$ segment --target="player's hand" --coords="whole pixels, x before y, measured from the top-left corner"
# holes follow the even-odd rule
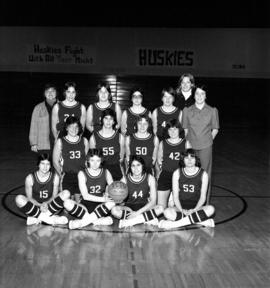
[[[33,152],[38,152],[38,150],[37,145],[33,145],[32,144],[31,149]]]
[[[140,214],[141,213],[135,212],[137,211],[134,211],[130,212],[130,213],[127,217],[127,219],[131,219],[134,218]]]
[[[41,212],[47,212],[48,211],[48,207],[47,203],[42,203],[40,207]]]
[[[105,193],[104,196],[104,202],[114,202],[114,201],[109,195]]]

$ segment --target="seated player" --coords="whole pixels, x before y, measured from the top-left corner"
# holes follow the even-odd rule
[[[155,224],[155,222],[158,222],[157,218],[163,211],[163,206],[156,206],[156,200],[157,196],[156,187],[156,182],[154,177],[150,174],[146,173],[145,163],[142,157],[133,154],[130,158],[129,167],[127,175],[120,180],[128,185],[128,195],[127,199],[123,205],[118,205],[113,208],[111,212],[114,217],[121,219],[119,222],[119,228],[122,228],[142,223]]]
[[[192,149],[187,149],[186,152],[181,154],[180,163],[180,167],[173,174],[172,180],[173,192],[173,198],[175,205],[175,207],[165,209],[164,216],[169,220],[162,220],[158,223],[160,228],[169,229],[176,228],[193,224],[198,224],[209,227],[214,227],[214,220],[210,217],[214,214],[215,210],[212,205],[205,205],[208,182],[208,175],[201,167],[199,158],[195,155],[195,151]]]
[[[31,225],[38,224],[42,222],[52,225],[61,224],[68,224],[68,219],[64,216],[54,215],[63,209],[63,202],[70,197],[70,193],[66,190],[59,192],[59,176],[55,173],[51,172],[51,162],[50,155],[46,153],[39,155],[37,163],[39,169],[34,172],[28,175],[25,180],[25,190],[26,196],[22,195],[17,195],[15,199],[16,204],[19,209],[27,216],[27,220],[26,224]]]
[[[92,223],[95,225],[111,225],[113,222],[112,218],[108,216],[110,211],[115,204],[106,192],[106,187],[112,183],[113,181],[111,174],[107,169],[102,168],[103,157],[102,150],[96,149],[90,149],[86,157],[86,169],[79,171],[78,176],[79,189],[80,189],[82,197],[80,204],[77,204],[74,200],[69,199],[64,202],[64,207],[70,214],[78,219],[69,221],[69,229],[78,229],[87,226]]]
[[[191,148],[189,142],[185,139],[184,135],[184,131],[180,123],[176,119],[172,119],[166,123],[166,132],[169,136],[169,138],[162,140],[159,145],[158,152],[157,161],[157,165],[158,185],[158,199],[157,201],[158,205],[163,205],[164,209],[167,208],[168,204],[169,195],[171,195],[172,187],[172,177],[173,173],[178,167],[179,162],[180,158],[180,153],[185,151],[187,148]],[[169,204],[171,205],[171,200]]]
[[[144,160],[146,168],[146,172],[154,175],[153,167],[154,167],[156,161],[159,142],[158,137],[151,133],[152,131],[151,119],[147,116],[141,116],[137,118],[135,129],[135,133],[131,134],[131,135],[126,137],[126,160],[128,164],[130,155],[137,155],[141,156]]]

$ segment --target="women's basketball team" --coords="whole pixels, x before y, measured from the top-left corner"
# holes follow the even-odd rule
[[[119,228],[124,228],[143,223],[165,229],[171,229],[194,224],[203,226],[214,227],[213,217],[215,210],[210,203],[210,195],[212,164],[212,146],[219,129],[218,110],[206,103],[206,86],[196,86],[193,75],[186,73],[181,76],[177,88],[164,88],[161,93],[162,104],[151,112],[143,106],[143,92],[139,89],[132,90],[130,96],[131,106],[122,113],[120,106],[112,101],[110,86],[106,83],[99,84],[97,88],[97,100],[87,108],[76,100],[77,88],[75,83],[69,82],[64,85],[64,101],[57,101],[56,87],[47,83],[44,90],[44,100],[35,107],[32,115],[29,138],[32,151],[38,153],[37,170],[25,177],[25,195],[17,195],[15,200],[18,207],[27,217],[27,225],[36,225],[42,222],[52,225],[67,225],[71,229],[77,229],[90,225],[112,225],[115,218],[119,220]],[[117,203],[109,196],[108,186],[115,181],[124,182],[128,189],[128,197],[121,203]]]

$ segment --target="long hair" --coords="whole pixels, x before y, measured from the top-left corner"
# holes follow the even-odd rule
[[[133,175],[131,168],[133,162],[136,161],[140,163],[141,163],[142,167],[142,174],[143,176],[146,172],[146,167],[144,159],[141,156],[137,155],[131,155],[130,157],[128,170],[127,173],[131,175]]]
[[[134,122],[135,133],[139,132],[138,131],[138,123],[144,119],[147,121],[148,125],[147,132],[151,133],[152,135],[153,131],[152,121],[150,117],[146,115],[141,116],[137,117],[135,124]]]
[[[184,130],[181,124],[178,120],[179,119],[170,119],[170,120],[166,122],[165,132],[165,136],[166,134],[169,138],[169,134],[168,131],[170,128],[174,128],[174,127],[179,129],[179,137],[184,138],[185,136]]]
[[[178,85],[176,89],[176,92],[179,93],[181,92],[181,85],[184,78],[189,78],[189,79],[191,83],[191,89],[193,89],[195,85],[195,79],[193,75],[189,73],[185,73],[181,75],[178,81]]]
[[[115,128],[117,124],[117,120],[116,113],[113,109],[109,108],[107,109],[105,109],[102,113],[101,119],[101,123],[100,123],[103,127],[103,121],[106,116],[111,116],[113,118],[114,122],[113,126],[112,127],[115,131]]]
[[[103,87],[107,90],[109,95],[108,96],[108,101],[111,102],[112,102],[112,98],[111,89],[109,83],[103,82],[102,82],[97,85],[96,94],[96,100],[98,103],[99,99],[99,92]]]

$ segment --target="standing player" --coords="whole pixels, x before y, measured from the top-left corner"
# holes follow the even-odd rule
[[[70,191],[72,198],[75,197],[76,201],[79,201],[80,191],[79,191],[77,175],[79,171],[85,167],[85,158],[88,151],[88,143],[87,139],[81,136],[83,130],[79,119],[73,116],[69,116],[66,120],[65,124],[66,134],[63,138],[58,138],[54,148],[53,155],[53,159],[54,167],[59,175],[63,175],[62,189],[66,189]]]
[[[27,225],[39,224],[43,221],[44,222],[51,225],[62,224],[66,224],[69,220],[64,216],[60,216],[54,215],[63,209],[63,202],[70,197],[69,191],[65,190],[59,193],[59,176],[55,173],[51,173],[51,164],[50,155],[46,153],[39,155],[37,164],[39,169],[34,172],[28,175],[25,180],[25,188],[26,196],[22,195],[17,195],[15,199],[16,204],[19,209],[27,216]]]
[[[200,166],[200,159],[195,155],[195,151],[192,149],[188,149],[185,153],[181,154],[180,167],[173,174],[172,184],[173,186],[173,196],[175,207],[171,208],[167,208],[164,212],[164,216],[170,220],[162,220],[158,223],[160,228],[168,229],[180,227],[192,224],[198,224],[210,227],[214,227],[214,220],[210,217],[214,214],[215,210],[212,205],[206,205],[205,206],[208,182],[208,175]]]
[[[173,104],[175,97],[175,93],[174,88],[170,87],[167,89],[163,88],[161,95],[162,95],[162,99],[163,105],[155,109],[152,114],[153,127],[154,133],[158,136],[159,140],[162,140],[168,137],[168,135],[166,135],[166,129],[165,131],[167,121],[172,120],[170,119],[175,119],[181,123],[181,120],[182,112],[176,107]]]
[[[151,113],[149,110],[142,106],[143,96],[143,95],[140,89],[136,89],[131,92],[131,96],[132,106],[123,112],[121,122],[121,130],[124,136],[125,135],[131,135],[136,132],[137,120],[138,118],[143,116],[147,116],[151,119]]]
[[[113,103],[112,100],[111,90],[109,84],[105,83],[100,83],[97,88],[97,102],[93,104],[90,104],[87,110],[86,125],[87,128],[91,133],[99,131],[102,127],[103,123],[102,122],[102,113],[107,109],[111,109],[116,112],[116,117],[117,121],[115,123],[116,129],[120,128],[121,122],[121,118],[122,114],[121,109],[118,103]]]
[[[92,223],[95,225],[111,225],[113,222],[112,218],[108,215],[111,209],[115,204],[109,197],[106,191],[107,186],[113,182],[112,176],[108,170],[102,168],[103,157],[101,149],[90,149],[86,157],[86,169],[79,171],[78,176],[79,187],[82,196],[82,200],[79,205],[74,201],[69,199],[65,201],[64,205],[67,211],[73,216],[80,219],[72,220],[69,223],[69,229],[78,229],[87,226]]]
[[[162,214],[163,210],[163,206],[156,206],[156,200],[157,196],[156,187],[156,182],[154,177],[150,174],[146,173],[145,164],[142,156],[132,155],[129,163],[129,167],[127,175],[120,180],[128,185],[128,196],[124,206],[119,205],[115,206],[112,210],[112,215],[119,219],[121,219],[119,223],[119,228],[122,228],[146,222],[153,224],[158,221],[157,218],[158,215]]]
[[[111,109],[106,109],[102,114],[101,120],[103,125],[100,131],[94,132],[90,138],[90,148],[95,148],[102,149],[103,154],[104,158],[104,167],[110,171],[112,175],[114,181],[122,179],[123,173],[121,166],[123,162],[124,156],[124,137],[116,128],[116,113]]]
[[[164,206],[164,210],[168,205],[168,199],[170,194],[172,190],[172,176],[174,171],[178,168],[180,157],[180,153],[185,151],[187,148],[191,148],[189,142],[185,140],[182,133],[183,129],[180,123],[175,119],[168,121],[166,127],[169,138],[164,140],[159,144],[157,160],[157,175],[159,175],[158,180],[158,204]]]
[[[67,82],[64,86],[64,92],[65,100],[54,105],[52,112],[52,131],[55,139],[63,137],[65,133],[64,129],[65,125],[66,118],[70,116],[77,117],[80,121],[82,127],[84,130],[86,118],[86,109],[84,105],[80,103],[75,99],[77,95],[76,84],[73,82]]]
[[[177,98],[176,96],[175,106],[182,110],[186,107],[189,107],[194,104],[195,100],[194,98],[194,94],[195,80],[193,75],[189,73],[185,73],[183,74],[182,74],[178,82],[178,87],[176,88],[176,92]]]
[[[154,174],[153,168],[156,161],[159,142],[158,137],[149,132],[152,130],[150,117],[149,119],[148,116],[140,116],[136,122],[136,132],[126,137],[126,160],[128,164],[130,155],[137,155],[141,156],[144,160],[147,174],[148,173]]]

